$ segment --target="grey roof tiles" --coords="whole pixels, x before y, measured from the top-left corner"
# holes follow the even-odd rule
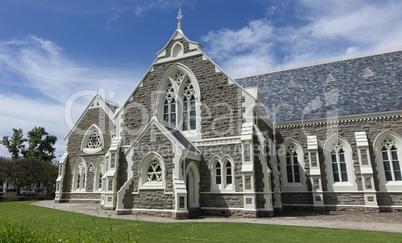
[[[303,67],[236,79],[238,83],[244,87],[258,86],[259,90],[259,96],[260,107],[273,122],[284,122],[331,117],[363,114],[398,110],[402,110],[402,50],[388,53],[348,59]],[[362,76],[367,68],[372,72],[373,76]],[[334,80],[328,81],[328,74],[331,74]],[[290,80],[294,82],[295,86],[288,86]]]

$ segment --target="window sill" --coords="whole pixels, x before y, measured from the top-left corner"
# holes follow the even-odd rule
[[[144,190],[144,189],[149,190],[163,190],[165,189],[165,185],[162,183],[146,183],[144,184],[139,186],[138,189],[141,190],[141,189]]]
[[[221,185],[213,185],[212,190],[212,192],[235,192],[234,188],[232,184],[229,185],[224,188],[221,187]]]
[[[93,154],[101,151],[102,149],[102,147],[100,147],[95,149],[85,148],[84,147],[83,152],[87,154]]]

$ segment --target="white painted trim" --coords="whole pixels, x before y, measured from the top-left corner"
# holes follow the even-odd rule
[[[402,192],[402,181],[386,181],[382,156],[381,146],[384,139],[388,137],[394,139],[397,148],[397,153],[399,161],[400,166],[402,167],[402,138],[398,134],[387,129],[379,134],[377,136],[374,140],[373,147],[375,156],[376,168],[377,172],[378,170],[379,186],[380,192]]]
[[[402,110],[395,111],[391,111],[371,113],[342,116],[330,117],[312,119],[300,120],[285,122],[280,122],[276,124],[278,129],[292,127],[298,127],[315,125],[336,124],[341,124],[347,122],[352,122],[361,121],[359,122],[368,121],[378,121],[387,118],[398,118],[402,117]]]
[[[242,211],[246,209],[243,208],[238,208],[224,207],[220,208],[222,207],[202,207],[199,209],[206,210],[242,210]],[[245,210],[248,211],[256,211],[254,210]]]
[[[204,54],[200,51],[193,51],[191,52],[185,53],[182,55],[175,57],[171,57],[161,58],[155,61],[154,64],[160,64],[175,61],[180,61],[180,60],[195,56],[200,56]]]
[[[354,205],[338,204],[324,204],[324,206],[333,207],[361,207],[363,208],[368,206],[365,205]]]
[[[201,146],[209,146],[220,145],[237,144],[241,144],[241,136],[234,136],[230,137],[227,137],[211,138],[199,140],[195,140],[194,139],[193,144],[198,147]]]
[[[283,154],[280,154],[278,150],[277,150],[279,157],[281,169],[281,192],[287,192],[297,190],[302,190],[306,191],[307,189],[307,185],[306,181],[307,179],[305,176],[306,173],[304,157],[304,152],[302,147],[298,141],[294,139],[290,138],[288,138],[280,145],[285,147],[284,148]],[[297,158],[299,165],[299,172],[300,182],[290,183],[287,180],[287,170],[286,151],[288,146],[293,146],[291,145],[295,146],[297,154]]]
[[[152,209],[138,208],[134,208],[130,210],[134,213],[135,212],[139,212],[143,211],[148,212],[168,212],[172,213],[177,211],[173,210],[167,209]]]
[[[199,170],[195,162],[191,161],[188,166],[186,170],[186,175],[189,175],[189,177],[186,176],[186,180],[190,177],[189,172],[191,172],[191,176],[190,181],[186,183],[191,187],[190,189],[190,193],[188,187],[187,190],[187,196],[189,204],[188,207],[198,207],[200,206],[199,199],[200,192],[199,191],[200,177]]]
[[[324,155],[325,171],[327,175],[327,188],[328,192],[334,192],[336,193],[342,191],[358,191],[357,187],[354,163],[352,155],[353,152],[350,143],[346,139],[342,137],[337,134],[334,134],[327,139],[324,143],[323,150]],[[333,176],[332,166],[331,151],[331,145],[336,142],[342,144],[344,153],[347,174],[348,178],[347,182],[335,182]],[[341,176],[341,171],[338,171],[340,178]]]

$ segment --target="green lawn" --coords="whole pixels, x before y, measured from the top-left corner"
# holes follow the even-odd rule
[[[239,223],[190,223],[186,222],[168,223],[161,223],[124,220],[96,217],[62,211],[30,205],[30,202],[1,202],[0,207],[0,242],[45,242],[133,242],[137,241],[142,242],[257,242],[374,242],[401,242],[402,234],[396,233],[377,232],[307,227],[300,227]]]

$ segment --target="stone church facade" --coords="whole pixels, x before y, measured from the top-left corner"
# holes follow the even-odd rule
[[[96,95],[66,137],[66,151],[59,163],[59,173],[56,186],[56,202],[98,202],[107,209],[114,209],[120,214],[134,213],[183,218],[191,217],[195,212],[210,215],[234,215],[248,217],[274,216],[274,212],[291,209],[330,210],[402,211],[402,97],[402,51],[371,55],[282,70],[233,80],[203,52],[200,44],[189,40],[179,26],[166,45],[157,53],[157,57],[136,88],[121,107],[113,104]]]

